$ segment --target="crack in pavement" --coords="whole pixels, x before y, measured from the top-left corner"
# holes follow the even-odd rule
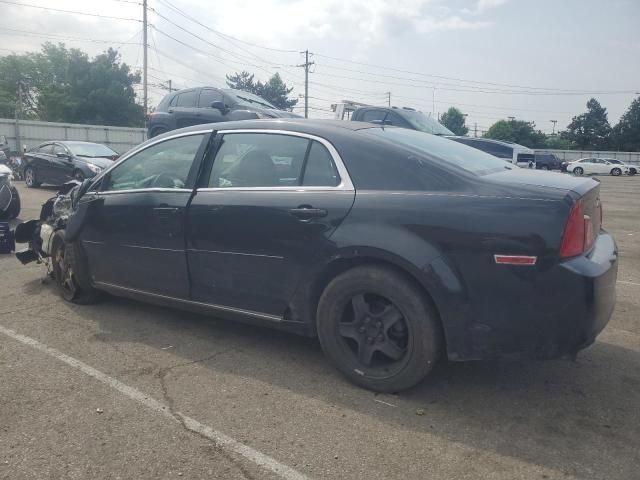
[[[175,409],[175,401],[169,393],[166,382],[168,374],[175,369],[208,361],[221,355],[237,350],[234,346],[202,358],[165,367],[159,368],[156,376],[160,383],[163,397],[169,409],[169,413],[181,424],[184,430],[205,440],[210,444],[215,451],[226,459],[239,470],[243,477],[249,480],[254,480],[253,475],[234,457],[219,445],[205,435],[189,426],[186,421],[183,415]]]

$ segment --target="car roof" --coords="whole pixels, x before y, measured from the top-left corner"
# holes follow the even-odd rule
[[[276,119],[264,119],[246,120],[201,124],[184,128],[179,130],[173,130],[162,135],[163,136],[172,136],[179,132],[199,131],[212,129],[213,130],[262,129],[273,129],[312,134],[314,133],[319,134],[332,132],[337,133],[347,131],[355,131],[370,128],[380,128],[380,125],[366,122],[337,120],[325,120],[298,118],[280,118]],[[387,128],[397,128],[395,127],[384,127]]]

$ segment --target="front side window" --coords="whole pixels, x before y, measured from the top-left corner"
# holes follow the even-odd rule
[[[53,155],[64,154],[68,153],[67,152],[65,148],[60,145],[54,145],[53,150]]]
[[[186,108],[192,108],[196,106],[197,94],[197,90],[193,90],[180,93],[177,97],[176,106]]]
[[[331,156],[325,147],[316,141],[301,137],[283,134],[257,133],[231,133],[224,135],[222,143],[215,157],[208,184],[209,187],[219,188],[236,187],[265,187],[308,186],[337,186],[340,180]]]
[[[186,186],[187,178],[194,162],[199,148],[205,135],[197,134],[168,140],[149,147],[133,155],[117,166],[110,172],[103,183],[102,191],[112,191],[151,188],[182,188]]]
[[[210,108],[212,103],[217,101],[224,102],[223,94],[219,91],[212,89],[203,89],[200,94],[198,106],[201,108]]]
[[[404,128],[411,128],[411,125],[398,114],[394,112],[389,112],[384,121],[385,124],[388,125],[396,126]]]
[[[382,122],[386,116],[387,112],[383,110],[369,110],[365,111],[362,117],[362,121],[367,122]]]
[[[46,144],[48,145],[44,145],[38,148],[38,152],[40,153],[47,154],[51,154],[53,149],[53,145],[51,144]]]

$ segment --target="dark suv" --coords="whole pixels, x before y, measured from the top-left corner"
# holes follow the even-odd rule
[[[438,135],[454,135],[454,133],[427,115],[414,109],[406,107],[401,108],[393,107],[371,107],[367,106],[356,109],[353,113],[351,119],[353,121],[360,121],[373,123],[381,125],[391,125]]]
[[[554,153],[544,153],[535,153],[535,161],[537,169],[548,170],[561,169],[561,161]]]
[[[186,89],[171,93],[165,96],[154,112],[150,114],[148,124],[148,134],[150,138],[174,129],[200,124],[237,120],[264,118],[299,117],[299,115],[278,109],[267,101],[256,95],[244,91],[232,89],[221,89],[210,87]]]

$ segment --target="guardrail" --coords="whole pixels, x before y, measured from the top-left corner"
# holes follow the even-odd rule
[[[136,128],[75,124],[37,121],[30,120],[0,119],[0,135],[5,135],[13,152],[21,151],[20,145],[28,150],[43,142],[56,140],[61,141],[67,140],[86,141],[104,144],[119,152],[123,153],[146,140],[146,128]]]

